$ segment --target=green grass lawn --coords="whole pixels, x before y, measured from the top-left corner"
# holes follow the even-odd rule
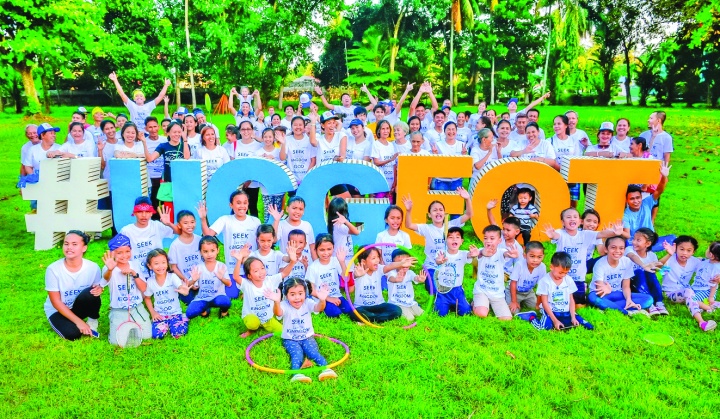
[[[45,267],[62,256],[61,248],[39,252],[33,251],[33,237],[25,231],[24,216],[29,207],[15,188],[25,120],[15,115],[0,114],[0,173],[5,181],[0,184],[0,256],[2,297],[0,301],[0,417],[236,417],[429,417],[446,418],[469,417],[709,417],[718,413],[720,383],[719,332],[701,333],[684,306],[669,305],[671,316],[655,319],[626,317],[589,308],[579,312],[596,327],[596,331],[540,332],[521,320],[504,323],[492,318],[423,316],[415,329],[403,330],[404,320],[391,321],[384,329],[361,328],[346,317],[332,320],[320,315],[314,317],[315,331],[348,342],[352,352],[349,361],[336,369],[339,380],[308,385],[290,383],[288,377],[255,371],[245,362],[244,351],[250,340],[241,338],[240,301],[234,301],[230,319],[193,319],[187,337],[149,342],[136,349],[123,350],[108,344],[107,291],[101,312],[100,339],[86,338],[76,342],[63,341],[50,328],[43,313]],[[720,180],[720,111],[670,109],[666,128],[674,137],[673,167],[656,226],[661,233],[692,234],[701,242],[700,256],[711,240],[720,240],[720,224],[717,185]],[[610,108],[579,108],[580,126],[593,136],[601,122],[624,116],[632,120],[631,136],[645,129],[650,109],[618,107]],[[257,361],[281,369],[290,365],[277,338],[259,345],[253,353]],[[649,331],[673,335],[676,344],[666,348],[649,345],[641,337]],[[100,264],[108,236],[90,244],[86,257]],[[63,128],[63,139],[72,108],[56,108],[50,120]],[[552,116],[563,112],[561,107],[542,106],[541,126],[550,133]],[[342,357],[342,348],[321,340],[319,345],[329,361]],[[418,286],[418,300],[423,307],[429,296]],[[228,115],[213,118],[219,127],[232,120]],[[465,289],[469,296],[474,281],[466,272]],[[462,248],[479,240],[471,234]],[[708,316],[720,321],[720,313]]]

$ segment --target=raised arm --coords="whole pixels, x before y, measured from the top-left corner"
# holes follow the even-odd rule
[[[657,186],[655,191],[653,194],[653,199],[658,200],[664,191],[666,187],[668,180],[669,173],[672,166],[669,166],[667,162],[661,162],[660,174],[661,172],[661,179]]]
[[[163,106],[164,111],[164,115],[165,119],[170,119],[169,108],[169,98],[166,94],[163,99],[164,103],[164,108]]]
[[[551,93],[550,92],[546,92],[545,94],[541,96],[537,99],[526,106],[522,111],[522,112],[526,112],[530,109],[534,108],[535,107],[541,103],[546,99],[550,97]]]
[[[419,103],[420,99],[425,91],[426,84],[424,82],[419,88],[417,93],[413,99],[410,105],[409,114],[409,116],[414,116],[416,107]]]
[[[334,110],[335,106],[329,103],[326,99],[322,90],[320,86],[315,86],[315,90],[316,94],[320,97],[323,104],[326,108],[330,110]]]
[[[258,89],[257,91],[256,89],[253,93],[255,104],[255,114],[257,115],[262,109],[262,103]]]
[[[427,92],[431,102],[431,114],[435,114],[433,113],[438,110],[439,106],[438,107],[438,102],[433,92],[432,87],[428,82],[428,88]]]
[[[468,192],[464,188],[460,187],[456,190],[465,201],[466,207],[464,214],[459,218],[461,223],[464,223],[471,219],[473,214],[472,204],[472,200]]]
[[[409,194],[401,199],[406,210],[405,221],[405,227],[413,231],[418,231],[418,225],[412,222],[412,218],[411,214],[413,203],[411,198]]]
[[[308,134],[309,139],[311,144],[314,148],[318,146],[318,142],[316,136],[316,129],[315,129],[317,122],[317,117],[313,114],[309,115],[309,116],[311,128],[309,133]]]
[[[168,88],[169,87],[171,83],[170,79],[165,79],[164,85],[161,91],[158,95],[154,100],[156,106],[160,104],[160,103],[166,95]]]
[[[377,104],[377,98],[374,97],[368,89],[366,85],[364,84],[363,84],[360,90],[366,93],[370,103],[370,105],[366,106],[366,110],[371,111]]]
[[[234,118],[237,113],[237,111],[233,106],[234,98],[237,94],[235,87],[232,87],[230,91],[228,102],[228,109],[231,113]]]
[[[493,209],[497,206],[498,201],[497,199],[493,199],[488,202],[487,207],[487,213],[488,221],[490,225],[498,225],[494,217],[492,210]]]
[[[121,99],[124,104],[128,102],[130,100],[129,99],[124,92],[117,78],[116,72],[112,72],[109,76],[110,80],[113,81],[114,84],[119,95]]]
[[[414,84],[412,83],[408,83],[405,90],[398,101],[397,102],[395,108],[399,116],[402,106],[407,97],[409,93],[409,92],[413,90]]]

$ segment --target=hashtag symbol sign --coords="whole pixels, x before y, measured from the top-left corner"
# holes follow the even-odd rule
[[[86,232],[94,232],[103,231],[112,226],[111,210],[97,210],[98,200],[108,196],[109,192],[107,180],[101,179],[101,158],[90,158],[70,159],[62,158],[60,159],[47,159],[41,162],[38,183],[28,185],[22,189],[23,200],[37,200],[37,214],[26,214],[26,231],[35,233],[35,250],[47,250],[63,239],[65,233],[70,230],[78,230]]]

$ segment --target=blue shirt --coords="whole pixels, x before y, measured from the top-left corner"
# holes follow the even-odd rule
[[[630,238],[631,240],[637,230],[644,227],[652,229],[654,232],[654,228],[651,215],[653,207],[657,204],[658,201],[654,199],[654,195],[649,195],[643,199],[640,208],[637,212],[633,211],[628,207],[625,208],[623,219],[623,227],[630,229]]]

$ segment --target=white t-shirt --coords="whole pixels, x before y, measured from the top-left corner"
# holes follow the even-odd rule
[[[350,107],[346,107],[339,105],[334,105],[334,113],[342,118],[343,128],[348,130],[350,122],[354,119],[354,114],[355,106],[351,105]]]
[[[381,304],[385,302],[382,292],[381,280],[383,273],[384,265],[378,265],[378,269],[371,274],[366,274],[361,277],[354,277],[355,283],[355,291],[354,306],[359,307],[372,306]]]
[[[633,254],[641,260],[645,264],[659,261],[657,255],[653,252],[649,250],[647,252],[645,258],[641,258],[634,250],[632,246],[628,246],[625,250],[625,255]],[[643,267],[638,265],[633,262],[633,271],[638,270],[643,270]]]
[[[160,156],[152,162],[147,162],[147,168],[148,174],[151,179],[157,179],[162,178],[164,167],[164,156]],[[154,153],[157,147],[161,144],[167,142],[167,138],[163,136],[158,136],[158,140],[153,140],[146,136],[145,144],[146,143],[148,150],[150,154]],[[105,147],[107,150],[107,143]]]
[[[237,140],[235,148],[233,158],[236,159],[247,157],[255,157],[258,150],[262,148],[263,144],[259,142],[254,140],[249,143],[245,143],[241,140]]]
[[[540,140],[538,145],[529,153],[522,155],[522,157],[527,158],[532,158],[537,157],[558,160],[553,146],[549,141],[545,140]]]
[[[337,256],[337,250],[342,246],[345,250],[346,254],[345,263],[347,264],[352,258],[354,253],[353,250],[353,241],[352,236],[349,232],[349,226],[342,224],[333,226],[333,239],[334,245],[333,252],[333,256]]]
[[[671,153],[674,151],[673,142],[673,138],[665,131],[658,133],[653,141],[651,143],[652,131],[648,130],[640,134],[640,137],[645,138],[650,152],[655,159],[662,160],[664,159],[664,153]]]
[[[410,152],[412,146],[410,142],[406,140],[401,145],[397,139],[394,142],[396,150],[396,152],[402,154]]]
[[[435,144],[439,143],[445,140],[445,133],[443,132],[438,133],[433,127],[428,129],[423,134],[424,137],[431,147],[434,143]]]
[[[467,125],[463,127],[457,127],[457,140],[465,144],[466,148],[470,145],[472,138],[473,135],[471,130]]]
[[[388,281],[388,302],[395,305],[403,307],[408,307],[417,306],[418,304],[415,299],[413,284],[417,276],[413,271],[408,270],[405,275],[402,282],[394,282]],[[391,277],[397,277],[398,273],[394,270],[386,274],[388,278]]]
[[[662,288],[664,293],[670,293],[684,290],[690,287],[689,285],[693,275],[701,263],[701,259],[691,256],[687,261],[684,267],[678,263],[676,256],[672,256],[668,260],[665,265],[671,269],[662,277]]]
[[[610,143],[608,147],[603,149],[602,150],[598,144],[593,144],[589,145],[585,151],[585,154],[592,152],[612,152],[614,157],[615,156],[619,155],[622,151],[616,147],[614,143]]]
[[[61,300],[68,308],[72,309],[74,302],[79,294],[85,289],[97,284],[101,284],[101,275],[99,266],[95,263],[83,258],[81,268],[76,272],[71,272],[65,267],[64,258],[50,264],[46,270],[45,277],[45,290],[59,292]],[[47,319],[57,311],[50,301],[49,295],[44,304],[44,309]]]
[[[444,263],[447,265],[455,268],[455,277],[453,283],[444,283],[440,285],[448,287],[462,287],[464,275],[465,265],[472,262],[472,258],[468,257],[468,250],[459,250],[457,253],[453,254],[446,252],[445,255],[448,260]]]
[[[151,113],[156,107],[155,101],[151,100],[145,103],[141,106],[137,105],[134,101],[130,100],[126,100],[125,104],[130,114],[130,121],[134,123],[138,128],[139,130],[144,131],[145,129],[145,119],[152,114]]]
[[[565,276],[559,285],[555,284],[550,274],[546,274],[539,280],[537,290],[536,292],[538,296],[543,295],[548,295],[548,303],[551,309],[555,313],[568,313],[570,310],[570,299],[577,290],[577,286],[576,285],[570,276]]]
[[[432,113],[428,111],[425,116],[425,118],[421,120],[421,126],[420,131],[424,136],[429,130],[434,130],[434,126],[435,126],[433,118]]]
[[[568,274],[575,282],[584,282],[587,271],[586,262],[587,249],[594,246],[597,239],[598,232],[587,230],[578,230],[576,235],[572,236],[567,233],[564,229],[559,229],[555,231],[560,235],[560,239],[552,241],[557,245],[557,252],[563,251],[567,253],[572,257],[573,265]]]
[[[503,147],[500,152],[503,159],[504,158],[510,157],[510,153],[513,151],[517,151],[521,150],[525,147],[511,140],[509,140],[508,144],[504,147]]]
[[[504,238],[502,239],[498,247],[499,251],[504,252],[511,249],[516,249],[518,256],[515,258],[505,258],[504,270],[505,274],[510,275],[514,267],[517,263],[524,262],[524,255],[523,257],[524,250],[521,244],[516,240],[515,241],[512,246],[508,246]]]
[[[613,136],[611,140],[611,144],[615,146],[615,148],[619,150],[624,153],[629,153],[630,151],[630,145],[632,138],[633,137],[627,136],[624,140],[620,141],[616,136]]]
[[[326,265],[322,264],[319,259],[314,261],[308,265],[307,271],[304,278],[313,285],[314,289],[319,289],[323,284],[327,284],[329,288],[329,297],[338,298],[342,296],[340,288],[339,275],[343,274],[341,265],[336,257],[331,257],[330,262]]]
[[[496,148],[492,147],[488,150],[483,150],[478,146],[473,147],[470,154],[473,160],[473,168],[472,166],[473,175],[481,170],[484,166],[493,161],[497,159],[497,153]],[[490,155],[481,168],[476,168],[475,164],[487,156],[489,153]]]
[[[31,166],[30,153],[30,149],[34,144],[30,141],[28,141],[22,146],[21,151],[21,163],[22,165]]]
[[[515,130],[514,130],[510,132],[509,137],[510,140],[519,144],[527,144],[527,138],[526,134],[520,134]]]
[[[391,159],[396,152],[394,143],[390,142],[386,145],[384,145],[379,141],[375,141],[372,146],[371,156],[373,159],[377,159],[384,161]],[[389,187],[391,187],[395,179],[395,173],[394,169],[398,159],[394,159],[383,166],[378,167],[383,174],[387,182]]]
[[[714,263],[707,259],[703,259],[698,268],[691,288],[695,291],[708,291],[713,286],[710,282],[714,277],[720,275],[720,263]]]
[[[590,292],[597,292],[599,282],[607,282],[611,287],[612,292],[618,291],[622,291],[622,281],[631,279],[633,276],[633,262],[628,258],[624,256],[620,258],[616,267],[612,267],[608,262],[607,255],[598,260],[593,269],[593,275],[590,287]]]
[[[204,145],[198,150],[198,157],[206,162],[207,177],[207,181],[210,181],[214,173],[224,164],[228,163],[230,159],[226,149],[222,147],[216,147],[212,150],[207,149]]]
[[[260,320],[262,325],[273,318],[273,302],[264,296],[264,289],[276,290],[284,277],[280,274],[275,275],[268,275],[263,282],[262,286],[258,288],[248,279],[243,280],[241,284],[240,289],[243,294],[243,298],[242,317],[252,314],[256,315]]]
[[[406,248],[412,248],[412,246],[409,234],[404,231],[399,230],[395,236],[391,235],[387,229],[377,234],[375,241],[375,243],[392,243],[398,246],[402,246]],[[382,259],[384,264],[389,264],[392,262],[391,258],[392,252],[396,249],[390,246],[382,246]]]
[[[234,257],[230,256],[231,250],[240,250],[247,242],[250,246],[250,250],[255,250],[257,247],[256,238],[256,232],[261,223],[258,218],[247,214],[244,220],[239,220],[233,215],[223,215],[216,220],[209,228],[218,234],[222,233],[223,235],[225,257],[225,261],[231,273],[233,272],[237,261]],[[240,275],[244,275],[244,271],[241,265],[240,270]]]
[[[265,266],[267,275],[273,275],[279,273],[280,268],[283,264],[282,257],[283,259],[284,254],[277,250],[271,249],[267,255],[261,255],[260,250],[256,250],[251,253],[250,256],[255,257],[261,260]]]
[[[318,165],[325,162],[332,161],[335,157],[340,155],[340,151],[341,141],[343,137],[348,138],[342,131],[334,132],[334,135],[331,141],[327,141],[325,135],[321,135],[317,140],[318,141],[317,156],[317,163]]]
[[[311,314],[314,310],[316,303],[308,297],[303,303],[299,309],[294,308],[287,300],[282,300],[280,304],[283,314],[282,331],[281,338],[292,340],[303,340],[314,336],[314,327],[313,329]]]
[[[553,147],[556,155],[556,160],[558,164],[561,164],[561,160],[563,156],[582,156],[583,152],[582,147],[574,138],[568,136],[565,140],[561,140],[555,135],[549,140]]]
[[[137,287],[135,280],[132,276],[129,277],[121,272],[120,268],[116,267],[113,270],[109,281],[102,279],[100,283],[102,287],[110,286],[110,307],[114,309],[128,309],[128,301],[131,308],[143,303],[143,298],[140,291]],[[145,277],[139,263],[131,260],[129,263],[131,269],[135,271],[144,281]],[[107,271],[107,267],[103,267],[102,272],[103,277]]]
[[[199,154],[199,150],[201,146],[201,138],[199,133],[192,136],[188,136],[187,142],[192,159],[200,159]]]
[[[230,270],[224,263],[217,261],[215,267],[212,272],[208,270],[205,263],[198,264],[200,276],[199,280],[195,283],[199,288],[194,301],[211,301],[217,297],[226,295],[226,286],[217,276],[222,266],[226,267],[223,279],[230,280]]]
[[[589,136],[588,135],[585,131],[580,129],[576,129],[575,133],[568,136],[572,138],[579,143],[581,147],[583,147],[581,141],[583,138],[588,139],[588,144],[592,143]]]
[[[182,242],[179,237],[172,242],[169,248],[168,255],[170,264],[176,264],[181,273],[187,280],[191,280],[191,272],[193,267],[202,263],[202,262],[199,250],[199,243],[201,238],[199,235],[193,234],[193,238],[191,242],[187,244]]]
[[[287,157],[286,156],[287,165],[293,173],[299,183],[302,181],[309,170],[312,158],[316,157],[317,153],[317,148],[312,145],[306,134],[301,140],[296,140],[293,135],[287,136],[285,145],[286,149]]]
[[[373,141],[366,139],[359,143],[354,140],[348,140],[347,146],[346,159],[352,159],[363,160],[363,159],[371,156]]]
[[[303,251],[302,255],[307,257],[308,261],[312,261],[310,248],[315,242],[315,238],[314,231],[311,224],[304,220],[300,220],[300,224],[296,226],[291,225],[287,219],[282,219],[278,225],[277,234],[279,250],[284,253],[287,253],[288,237],[289,233],[293,230],[299,229],[306,233],[306,245]],[[299,260],[295,267],[299,265],[303,267]]]
[[[438,250],[445,250],[445,239],[443,226],[438,227],[433,224],[417,224],[418,228],[417,233],[425,238],[425,244],[424,251],[426,258],[423,266],[427,269],[436,269],[437,267],[435,260]],[[461,227],[465,224],[460,222],[460,218],[456,218],[448,222],[448,228],[453,227]]]
[[[279,156],[280,152],[280,148],[275,148],[271,151],[267,151],[263,148],[259,148],[255,153],[255,157],[266,158],[270,160],[280,161]],[[263,196],[268,196],[267,190],[264,185],[260,184],[261,191]],[[266,155],[269,155],[273,157],[267,157]],[[280,194],[283,195],[285,194]]]
[[[165,316],[170,316],[182,314],[179,297],[177,290],[183,283],[179,277],[173,273],[168,273],[164,283],[162,286],[158,284],[155,277],[149,278],[147,282],[147,287],[144,295],[148,297],[154,296],[154,302],[153,307],[158,314]]]
[[[510,281],[516,281],[517,292],[528,292],[532,290],[542,277],[546,275],[546,265],[542,263],[530,272],[526,260],[521,259],[521,262],[515,264],[511,273],[510,274]],[[509,287],[509,281],[508,283],[508,289]]]
[[[147,227],[143,228],[138,227],[134,224],[127,225],[120,230],[120,233],[126,235],[130,239],[131,247],[132,261],[137,261],[145,270],[145,262],[147,255],[152,249],[163,249],[163,239],[173,237],[174,234],[173,229],[155,220],[150,220]]]
[[[457,141],[453,144],[449,144],[444,140],[435,144],[440,155],[455,156],[459,156],[463,155],[464,143]],[[456,180],[460,178],[436,178],[439,180],[448,182]]]
[[[484,294],[490,299],[504,299],[504,271],[503,267],[505,262],[502,250],[499,248],[493,256],[487,257],[481,255],[478,259],[478,268],[477,279],[473,288],[473,294]]]
[[[97,148],[95,144],[91,141],[84,140],[81,144],[77,144],[73,141],[69,141],[65,142],[61,147],[60,145],[59,151],[73,154],[76,158],[91,157],[97,157]]]
[[[114,152],[125,152],[142,155],[144,158],[144,147],[142,143],[136,142],[133,143],[132,147],[128,147],[125,142],[118,142],[114,147]]]
[[[114,154],[115,148],[119,143],[110,143],[106,142],[102,152],[102,159],[106,162],[103,171],[102,178],[108,180],[108,187],[111,191],[111,180],[110,165],[109,161],[114,158]]]

